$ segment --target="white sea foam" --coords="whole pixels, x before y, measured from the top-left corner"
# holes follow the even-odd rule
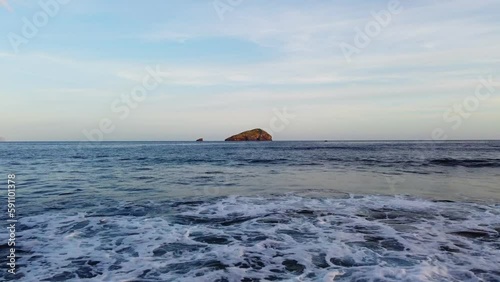
[[[161,206],[161,212],[155,213],[157,206],[152,202],[149,214],[142,216],[99,214],[98,210],[85,213],[49,213],[22,218],[23,230],[19,235],[27,254],[21,258],[23,281],[262,281],[277,280],[300,281],[493,281],[500,279],[500,236],[500,207],[495,205],[437,202],[400,197],[360,196],[340,199],[336,198],[325,199],[295,196],[278,196],[274,197],[230,197],[198,203],[177,203],[169,207]]]

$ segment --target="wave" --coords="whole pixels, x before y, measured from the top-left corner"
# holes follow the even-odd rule
[[[442,158],[438,159],[434,159],[427,162],[431,165],[446,166],[454,167],[458,166],[475,168],[490,167],[494,168],[495,167],[500,167],[500,160],[498,159],[463,159],[445,158]]]
[[[49,211],[43,214],[21,218],[23,228],[18,235],[26,254],[20,258],[20,264],[30,266],[20,270],[26,281],[59,281],[85,279],[89,281],[256,281],[260,280],[287,281],[294,279],[305,281],[369,281],[375,276],[384,281],[478,281],[499,281],[500,249],[498,245],[500,229],[500,206],[453,202],[441,202],[403,197],[363,196],[349,196],[345,198],[315,198],[290,195],[271,197],[227,197],[209,200],[175,201],[148,204],[141,208],[141,214],[130,215],[131,203],[125,203],[110,210],[108,204],[87,213],[72,213],[68,211]]]
[[[244,160],[240,160],[241,162],[245,162],[251,164],[281,164],[288,163],[290,160],[282,158],[278,158],[280,159],[256,159]]]

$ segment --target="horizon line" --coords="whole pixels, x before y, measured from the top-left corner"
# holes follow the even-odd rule
[[[0,143],[55,143],[59,142],[70,143],[101,143],[124,142],[182,142],[205,143],[213,143],[217,142],[222,143],[239,143],[243,142],[252,143],[261,143],[284,142],[434,142],[438,143],[447,142],[467,142],[496,141],[500,141],[500,139],[457,139],[443,140],[421,139],[319,139],[301,140],[298,139],[294,140],[283,140],[261,141],[235,141],[213,140],[195,141],[197,140],[107,140],[103,141],[75,140],[6,140],[0,141]]]

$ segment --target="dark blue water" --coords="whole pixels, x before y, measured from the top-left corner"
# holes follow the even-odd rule
[[[176,142],[37,143],[0,143],[0,168],[4,175],[16,173],[18,212],[21,230],[18,234],[21,267],[18,276],[25,281],[274,281],[298,279],[302,281],[365,281],[375,277],[383,281],[481,281],[498,281],[500,260],[500,141],[477,142],[272,142],[268,143]],[[7,253],[5,244],[0,243],[2,258]],[[3,243],[7,237],[5,232],[0,235]]]

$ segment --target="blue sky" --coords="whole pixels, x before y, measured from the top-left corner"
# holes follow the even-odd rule
[[[500,51],[500,2],[493,0],[469,1],[436,1],[424,0],[394,2],[400,6],[399,13],[390,13],[391,1],[262,1],[258,0],[126,1],[56,1],[0,0],[0,74],[2,81],[0,91],[0,136],[8,140],[86,140],[83,131],[97,129],[103,119],[111,121],[114,129],[102,134],[103,140],[192,140],[202,136],[208,140],[221,140],[237,132],[257,127],[269,129],[277,140],[332,139],[431,139],[436,128],[442,130],[448,139],[500,139]],[[161,69],[162,82],[124,118],[110,108],[112,103],[142,83],[147,67]],[[391,20],[370,38],[370,42],[347,60],[341,45],[355,46],[355,36],[372,23],[378,24],[373,14],[389,13]],[[480,78],[490,79],[488,97],[461,113],[453,107],[473,100]],[[273,127],[277,111],[285,109],[294,117]],[[23,33],[27,21],[36,26],[38,31],[28,39]],[[42,17],[46,13],[46,24],[36,25],[37,15]],[[13,44],[12,38],[24,38],[23,44]],[[51,3],[50,16],[41,3]]]

